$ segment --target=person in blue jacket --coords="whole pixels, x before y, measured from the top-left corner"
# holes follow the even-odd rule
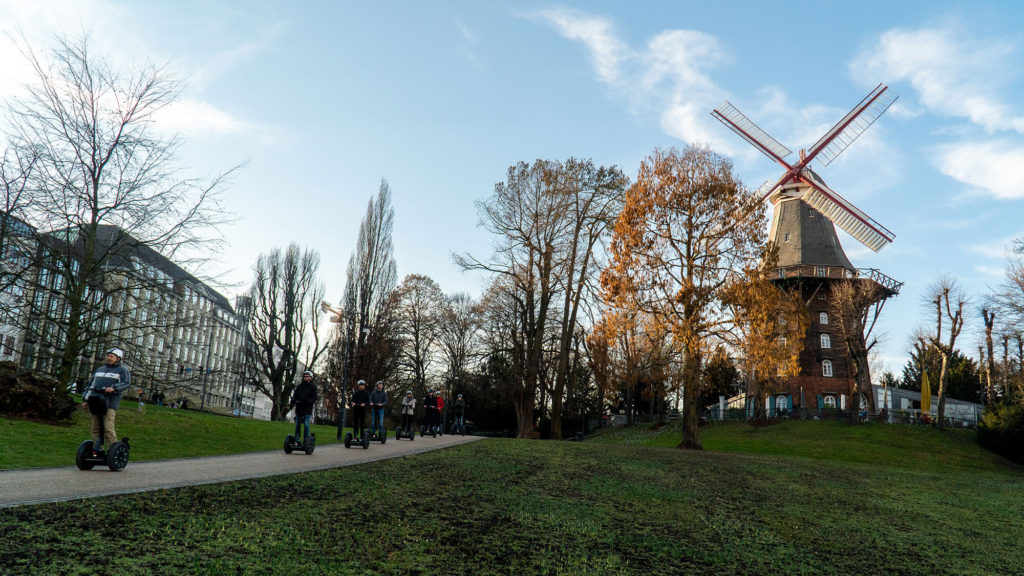
[[[294,390],[289,406],[295,410],[295,440],[304,443],[310,435],[310,422],[318,395],[318,391],[314,381],[314,374],[310,371],[304,371],[301,383]]]
[[[125,352],[118,348],[111,348],[106,355],[105,363],[96,370],[83,395],[83,408],[88,406],[88,399],[92,396],[102,396],[108,405],[104,416],[100,416],[90,412],[91,432],[94,439],[93,450],[99,453],[105,440],[108,446],[117,441],[115,427],[116,415],[122,395],[131,385],[131,372],[121,363]]]

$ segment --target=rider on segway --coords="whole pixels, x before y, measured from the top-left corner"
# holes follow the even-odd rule
[[[402,423],[401,426],[401,434],[412,439],[415,433],[414,426],[414,417],[416,401],[411,390],[407,390],[401,404]]]
[[[375,389],[369,394],[369,402],[372,408],[371,427],[371,433],[374,439],[379,439],[386,433],[383,420],[385,408],[388,402],[388,394],[384,389],[384,385],[383,381],[377,381]]]
[[[301,443],[305,444],[310,434],[310,423],[314,407],[318,397],[318,391],[314,381],[314,374],[310,371],[305,371],[300,384],[294,390],[288,408],[295,408],[295,431],[294,438],[298,441],[301,437]],[[300,437],[300,428],[302,433]]]
[[[352,408],[353,430],[353,435],[357,441],[357,443],[361,442],[365,432],[366,409],[370,402],[370,396],[366,389],[366,384],[365,380],[359,380],[357,384],[357,389],[353,392],[350,404]]]
[[[95,397],[93,404],[99,399],[105,400],[106,410],[90,409],[91,434],[94,439],[93,448],[93,454],[102,452],[104,440],[110,446],[117,442],[115,427],[116,415],[122,395],[131,385],[131,372],[121,363],[125,352],[118,348],[111,348],[106,355],[105,363],[96,370],[89,385],[83,395],[83,408],[90,407],[89,397]]]

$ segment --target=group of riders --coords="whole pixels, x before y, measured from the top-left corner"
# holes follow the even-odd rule
[[[83,408],[89,407],[89,397],[100,396],[107,401],[105,413],[91,412],[91,434],[94,440],[94,451],[101,451],[105,441],[108,447],[116,441],[115,420],[122,394],[131,387],[131,373],[122,363],[124,352],[117,347],[107,351],[104,364],[97,368],[83,394]],[[367,391],[365,380],[359,380],[349,400],[352,413],[353,430],[360,438],[366,428],[366,418],[368,409],[371,416],[370,434],[374,435],[385,434],[384,415],[389,400],[383,381],[377,381],[374,391]],[[288,409],[295,409],[296,438],[307,440],[314,407],[319,397],[312,371],[305,371],[301,381],[293,391]],[[429,390],[423,400],[424,428],[437,434],[442,431],[445,405],[444,397],[437,390]],[[411,390],[407,390],[401,401],[402,430],[413,432],[415,424],[416,401]],[[465,416],[466,406],[462,394],[458,395],[452,406],[455,430],[465,430]]]

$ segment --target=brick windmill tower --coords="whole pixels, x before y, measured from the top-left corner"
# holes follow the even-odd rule
[[[810,166],[812,160],[821,156],[826,167],[896,101],[896,97],[880,84],[807,151],[800,150],[798,162],[791,164],[784,159],[792,152],[766,133],[728,102],[713,111],[712,115],[763,153],[784,167],[785,173],[776,181],[767,181],[758,191],[759,196],[774,205],[769,239],[778,247],[779,257],[774,277],[780,287],[799,292],[807,306],[811,321],[800,357],[800,375],[787,379],[784,390],[769,397],[768,414],[796,409],[856,409],[872,405],[869,399],[861,397],[855,405],[854,359],[838,337],[834,315],[836,287],[842,283],[860,283],[872,295],[869,302],[860,303],[866,307],[875,306],[876,315],[884,301],[898,294],[902,284],[874,269],[858,269],[849,261],[834,230],[838,226],[876,253],[895,238],[891,232],[829,188]]]

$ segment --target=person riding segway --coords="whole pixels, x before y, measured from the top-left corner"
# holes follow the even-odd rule
[[[460,433],[464,436],[466,432],[465,421],[465,401],[462,394],[458,394],[453,406],[455,417],[453,433]]]
[[[424,410],[424,423],[421,427],[421,438],[429,433],[432,437],[436,437],[436,430],[435,425],[437,414],[437,398],[433,390],[429,390],[423,402]]]
[[[416,401],[411,390],[407,390],[405,396],[402,400],[401,405],[402,425],[396,428],[396,439],[407,438],[413,441],[415,437],[414,418]]]
[[[388,402],[388,396],[384,388],[384,383],[381,381],[377,381],[375,388],[369,395],[369,402],[372,410],[371,417],[371,428],[370,439],[374,441],[378,441],[383,444],[386,442],[387,436],[383,421],[385,408]]]
[[[289,407],[295,409],[295,431],[294,435],[289,434],[285,439],[284,448],[285,453],[289,454],[296,450],[302,450],[308,455],[312,454],[315,449],[315,434],[310,434],[310,423],[314,407],[318,397],[318,392],[314,381],[314,374],[310,371],[304,371],[301,383],[293,391]],[[302,442],[297,441],[301,436]]]
[[[354,443],[361,444],[365,450],[369,447],[370,440],[368,432],[365,425],[366,415],[366,410],[369,403],[369,393],[365,390],[366,382],[360,379],[357,384],[357,389],[353,392],[350,404],[352,409],[353,427],[353,432],[347,433],[344,440],[345,447],[348,448]]]
[[[76,453],[76,466],[82,470],[89,470],[97,464],[105,464],[113,471],[119,471],[125,468],[129,458],[130,446],[128,437],[118,442],[115,427],[117,410],[123,393],[131,386],[131,372],[121,363],[125,352],[118,348],[111,348],[106,355],[105,363],[97,369],[83,395],[83,408],[88,408],[90,412],[91,433],[93,440],[84,441],[79,447]],[[109,445],[107,451],[102,450],[104,441]]]

